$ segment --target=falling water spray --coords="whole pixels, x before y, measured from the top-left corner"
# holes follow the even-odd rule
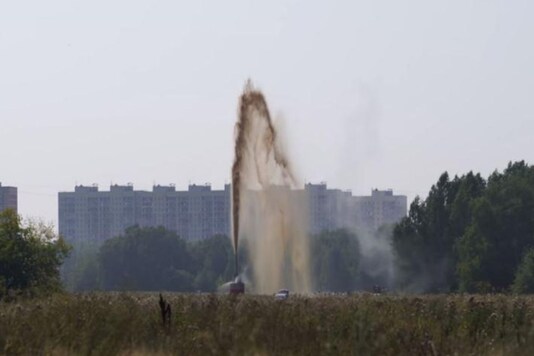
[[[248,81],[240,98],[238,118],[235,128],[235,156],[232,168],[232,236],[235,253],[235,264],[236,278],[239,273],[238,256],[241,239],[246,240],[248,263],[253,271],[252,282],[254,291],[261,293],[270,293],[279,288],[287,287],[299,292],[310,292],[309,246],[306,232],[307,220],[306,216],[307,208],[304,196],[291,189],[297,187],[297,182],[279,136],[273,123],[264,95]]]

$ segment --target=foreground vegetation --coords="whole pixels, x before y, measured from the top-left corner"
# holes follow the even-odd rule
[[[425,355],[448,354],[503,354],[525,355],[534,353],[534,297],[484,296],[436,296],[410,297],[366,294],[292,297],[284,301],[276,301],[270,296],[242,296],[178,294],[165,295],[172,308],[171,325],[163,327],[159,310],[157,293],[99,293],[83,295],[57,295],[44,299],[36,299],[0,304],[0,351],[6,354],[164,354],[336,354]]]

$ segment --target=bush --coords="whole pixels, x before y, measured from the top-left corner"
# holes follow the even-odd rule
[[[59,267],[68,254],[70,248],[63,240],[54,233],[51,227],[37,223],[31,223],[23,224],[19,216],[11,209],[0,213],[0,298],[14,292],[27,292],[31,295],[55,292],[61,290]]]

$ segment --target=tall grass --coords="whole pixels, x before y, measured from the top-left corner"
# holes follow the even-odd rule
[[[164,295],[172,307],[171,326],[162,326],[157,294],[133,293],[97,293],[84,295],[58,295],[45,299],[0,303],[0,351],[6,354],[93,354],[97,355],[132,354],[181,354],[185,355],[234,354],[290,354],[313,355],[317,354],[400,355],[472,354],[523,355],[534,354],[534,297],[486,296],[429,296],[419,297],[360,294],[348,296],[332,295],[305,297],[292,297],[284,301],[277,301],[267,296],[232,296],[173,294]]]

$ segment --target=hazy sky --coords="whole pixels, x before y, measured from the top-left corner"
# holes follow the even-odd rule
[[[290,154],[303,182],[327,181],[329,186],[348,189],[358,194],[368,194],[372,188],[391,188],[412,198],[417,194],[424,195],[442,172],[463,173],[471,169],[486,174],[505,167],[508,161],[524,159],[534,164],[534,1],[526,1],[208,1],[4,1],[0,2],[0,183],[18,186],[20,214],[57,222],[57,192],[72,190],[75,184],[97,184],[106,191],[111,183],[133,183],[137,189],[151,189],[152,184],[176,183],[177,189],[187,189],[187,183],[210,183],[217,189],[230,179],[237,100],[247,77],[265,92],[272,111],[283,128]]]

